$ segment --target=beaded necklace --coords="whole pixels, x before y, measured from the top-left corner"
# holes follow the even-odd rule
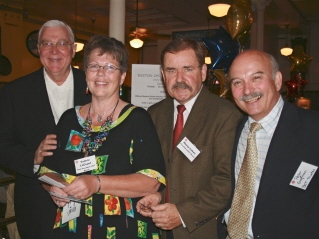
[[[90,153],[90,155],[98,150],[99,147],[102,146],[103,141],[105,141],[109,133],[110,127],[112,123],[114,113],[117,106],[119,102],[119,100],[118,100],[111,114],[106,118],[105,122],[101,125],[100,130],[98,134],[94,139],[93,142],[91,141],[92,121],[91,117],[90,116],[91,104],[85,121],[83,124],[84,128],[82,133],[85,135],[84,138],[82,149],[82,151],[85,155],[86,158]]]

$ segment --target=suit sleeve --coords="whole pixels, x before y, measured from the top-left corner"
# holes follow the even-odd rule
[[[27,146],[18,138],[21,136],[15,133],[15,129],[14,120],[13,121],[15,107],[12,100],[13,94],[10,90],[12,89],[10,84],[4,86],[0,93],[0,147],[1,157],[0,161],[2,166],[9,168],[14,171],[25,176],[30,177],[36,177],[33,171],[35,149]]]
[[[224,121],[214,133],[214,139],[208,143],[207,155],[204,157],[210,157],[213,162],[213,173],[211,177],[210,182],[206,187],[196,193],[195,196],[188,197],[184,200],[180,201],[176,205],[181,216],[189,232],[192,232],[210,220],[215,220],[224,210],[229,199],[231,191],[231,157],[236,128],[242,116],[238,111],[234,109],[225,116],[225,112],[219,112],[219,114],[224,114]]]

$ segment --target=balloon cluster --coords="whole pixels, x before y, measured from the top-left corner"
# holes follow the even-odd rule
[[[226,81],[225,74],[228,70],[231,64],[234,59],[243,49],[244,44],[249,35],[252,22],[253,22],[251,5],[250,0],[235,0],[229,9],[226,18],[226,27],[227,31],[222,27],[220,26],[215,35],[211,38],[207,38],[203,39],[204,44],[207,48],[210,54],[212,63],[210,64],[209,71],[213,78],[214,78],[213,82],[218,82],[220,85],[220,96],[224,97],[228,91]]]

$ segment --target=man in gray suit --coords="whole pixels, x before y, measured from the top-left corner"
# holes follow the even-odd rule
[[[148,110],[155,124],[161,143],[167,170],[167,185],[164,204],[157,205],[161,198],[161,194],[152,194],[141,199],[136,209],[143,215],[152,217],[155,224],[160,228],[165,230],[164,237],[179,239],[217,238],[216,219],[225,207],[230,194],[230,161],[236,126],[241,118],[241,114],[232,103],[209,92],[207,88],[203,86],[207,72],[207,67],[204,63],[204,55],[202,47],[198,42],[188,39],[178,39],[169,43],[162,52],[161,59],[161,69],[164,81],[169,97],[152,106]],[[173,134],[175,122],[179,121],[177,105],[183,105],[183,128],[180,135],[177,139],[177,144],[173,145]]]

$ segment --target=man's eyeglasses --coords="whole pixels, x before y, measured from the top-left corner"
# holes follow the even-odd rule
[[[39,43],[40,48],[44,50],[48,50],[54,47],[54,46],[59,50],[67,50],[69,46],[69,45],[73,45],[75,43],[69,43],[66,41],[60,41],[56,43],[48,42],[43,42]]]
[[[113,65],[109,64],[102,66],[101,66],[97,64],[90,64],[92,65],[88,65],[87,68],[90,72],[98,72],[101,68],[107,73],[113,73],[117,70],[119,70],[121,69]]]

